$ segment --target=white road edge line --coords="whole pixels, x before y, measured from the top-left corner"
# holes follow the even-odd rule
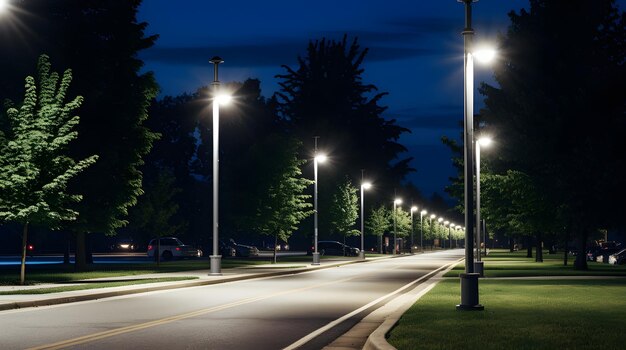
[[[415,284],[423,280],[428,278],[442,270],[454,265],[458,264],[458,261],[454,261],[438,268],[423,276],[401,287],[394,291],[383,296],[339,318],[316,330],[290,345],[282,349],[285,350],[293,350],[302,346],[321,334],[359,313],[367,309],[383,300],[399,293],[409,288]]]

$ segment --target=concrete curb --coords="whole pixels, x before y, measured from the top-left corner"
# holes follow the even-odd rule
[[[375,313],[389,314],[384,316],[384,320],[368,337],[363,349],[366,350],[393,350],[397,349],[387,342],[386,336],[399,321],[405,312],[418,300],[436,286],[437,283],[442,280],[443,276],[457,265],[457,264],[464,259],[460,259],[442,268],[436,275],[430,277],[423,282],[419,284],[410,291],[399,296],[380,308],[372,312],[371,316],[376,319]]]
[[[0,303],[0,311],[34,307],[46,306],[85,301],[127,295],[149,292],[201,286],[261,278],[274,277],[296,274],[343,266],[352,264],[376,261],[382,259],[402,257],[406,255],[393,256],[367,260],[354,260],[329,264],[316,267],[307,267],[300,269],[290,269],[278,271],[255,273],[213,280],[205,280],[189,282],[172,282],[168,285],[152,286],[122,290],[103,292],[90,293],[81,295],[57,297],[53,297],[45,299],[35,300],[19,301]]]

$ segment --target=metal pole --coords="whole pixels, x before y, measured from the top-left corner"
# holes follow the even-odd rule
[[[476,230],[477,228],[476,235],[476,260],[481,261],[481,233],[480,202],[480,143],[475,141],[476,153]]]
[[[316,144],[314,160],[314,244],[313,261],[312,265],[320,265],[320,256],[318,250],[318,171],[317,148],[317,138],[316,140]]]
[[[219,250],[219,226],[218,221],[219,207],[219,170],[218,166],[219,158],[219,103],[217,98],[219,90],[218,69],[219,64],[224,62],[220,57],[216,56],[209,61],[214,65],[213,98],[213,150],[212,154],[213,176],[213,255],[210,256],[210,275],[221,275],[221,256]]]
[[[411,243],[410,252],[413,253],[414,239],[414,230],[413,213],[414,212],[413,208],[411,208],[410,213],[411,219],[410,217],[411,223]]]
[[[461,303],[455,307],[459,310],[483,310],[484,308],[479,302],[478,279],[479,275],[474,273],[473,240],[474,242],[473,231],[475,226],[473,220],[474,216],[473,199],[473,144],[474,140],[473,131],[473,83],[474,79],[473,75],[472,42],[473,37],[471,4],[478,0],[457,0],[464,3],[465,7],[465,27],[462,33],[464,40],[464,146],[464,181],[465,221],[465,273],[460,274],[461,290]]]
[[[395,255],[396,253],[396,230],[397,232],[396,223],[396,201],[394,198],[393,209],[393,220],[394,228],[393,243],[392,254]]]
[[[421,250],[423,253],[423,215],[424,214],[420,213],[420,226],[421,224],[420,233],[420,244]]]
[[[361,246],[360,257],[363,261],[365,259],[364,244],[364,187],[363,180],[362,178],[361,191]]]

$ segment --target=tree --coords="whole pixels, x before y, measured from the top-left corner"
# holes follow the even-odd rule
[[[251,198],[256,199],[256,215],[251,219],[253,226],[263,234],[274,237],[274,250],[273,261],[276,262],[278,240],[287,241],[302,220],[313,213],[311,203],[307,202],[311,195],[304,194],[305,189],[314,182],[302,177],[301,166],[306,162],[298,158],[299,142],[276,135],[262,144],[252,149],[250,159],[257,162],[252,167],[257,170],[257,182],[263,185],[258,187],[259,192]],[[271,158],[267,158],[266,154],[272,154]]]
[[[354,229],[354,226],[358,217],[359,207],[359,199],[357,195],[357,188],[354,187],[350,179],[346,177],[343,183],[340,183],[332,199],[329,213],[331,224],[334,230],[342,235],[344,244],[347,238],[345,237],[359,235],[361,231]]]
[[[3,75],[0,96],[10,96],[17,89],[13,85],[31,68],[24,64],[31,61],[41,53],[45,52],[56,58],[62,66],[72,67],[75,79],[70,92],[78,92],[86,99],[81,108],[82,119],[78,129],[81,137],[69,147],[71,156],[79,160],[95,153],[100,156],[100,160],[69,185],[70,190],[78,191],[85,196],[76,209],[82,214],[68,226],[77,236],[76,267],[80,270],[86,267],[85,234],[97,232],[114,235],[117,229],[126,225],[128,210],[142,193],[142,174],[139,168],[157,136],[144,126],[148,106],[157,93],[158,87],[151,73],[140,73],[143,63],[137,56],[138,52],[152,46],[158,36],[144,36],[147,24],[138,22],[136,17],[141,0],[115,1],[34,0],[14,2],[11,23],[2,20],[3,31],[0,50],[12,54],[0,56],[0,71]]]
[[[174,200],[176,195],[180,193],[181,189],[175,186],[175,178],[171,171],[165,170],[158,174],[156,180],[149,182],[150,186],[146,188],[146,192],[141,198],[141,200],[131,213],[132,222],[134,228],[147,232],[152,236],[160,237],[165,236],[171,236],[177,232],[184,231],[185,227],[185,222],[173,222],[173,218],[178,211],[179,207],[178,203]],[[155,258],[158,266],[160,263],[160,247],[156,251]],[[160,245],[160,240],[156,242]]]
[[[382,245],[382,238],[385,232],[389,230],[390,226],[390,214],[387,208],[383,204],[376,209],[372,209],[369,216],[368,220],[366,221],[366,225],[369,233],[373,235],[378,236],[379,246],[379,253],[383,254]]]
[[[383,118],[386,107],[379,105],[386,93],[379,92],[375,85],[362,82],[363,69],[362,64],[369,50],[360,47],[356,38],[349,43],[346,35],[339,41],[323,39],[310,42],[307,48],[306,57],[298,57],[298,67],[294,69],[283,65],[286,73],[278,76],[281,89],[274,97],[278,104],[278,111],[291,131],[307,146],[313,144],[312,140],[313,136],[319,136],[319,148],[328,152],[332,151],[332,167],[324,167],[324,181],[320,181],[320,208],[328,208],[331,200],[330,195],[346,174],[355,179],[360,177],[360,169],[365,169],[370,177],[378,179],[377,187],[384,188],[400,187],[400,182],[409,172],[414,171],[409,164],[412,158],[400,158],[401,154],[407,149],[398,142],[400,136],[410,130],[397,125],[396,120]],[[327,230],[330,226],[326,216],[320,216],[320,227],[322,231]],[[309,157],[313,154],[311,146],[304,156]],[[373,197],[371,203],[378,202]]]
[[[624,177],[620,175],[626,168],[625,158],[613,156],[626,148],[626,142],[622,136],[626,130],[623,116],[625,106],[623,93],[626,89],[626,51],[623,44],[626,40],[626,14],[619,11],[613,0],[585,1],[561,1],[531,0],[529,9],[510,13],[511,24],[506,34],[501,38],[502,60],[494,69],[498,87],[482,84],[481,93],[485,95],[484,121],[487,127],[497,132],[499,138],[505,139],[498,151],[501,158],[493,168],[500,173],[508,169],[521,172],[530,178],[541,196],[542,208],[558,208],[560,219],[578,235],[581,252],[585,250],[588,237],[593,230],[617,225],[624,210]],[[587,269],[584,254],[579,254],[575,264],[578,269]]]
[[[38,75],[37,79],[31,76],[26,77],[24,101],[19,108],[9,108],[7,112],[8,130],[4,133],[0,132],[0,220],[20,223],[23,227],[20,283],[25,284],[25,261],[29,225],[44,225],[52,229],[59,229],[63,223],[76,220],[80,213],[73,208],[83,197],[78,194],[67,192],[68,182],[99,159],[95,155],[76,161],[68,155],[68,145],[78,137],[76,129],[80,121],[79,117],[72,114],[82,105],[83,99],[80,95],[66,103],[66,96],[73,75],[70,70],[66,70],[60,82],[58,73],[49,71],[51,67],[48,56],[42,54],[37,65]]]
[[[391,218],[391,234],[399,238],[408,236],[411,231],[411,225],[410,212],[404,210],[400,207],[397,207],[395,213],[394,213],[392,209]],[[397,232],[396,234],[393,230],[393,219],[395,215],[395,224]]]

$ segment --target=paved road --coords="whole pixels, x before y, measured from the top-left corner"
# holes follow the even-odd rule
[[[363,317],[388,300],[384,297],[426,274],[461,257],[463,250],[455,250],[362,263],[292,275],[149,293],[64,305],[0,312],[0,349],[36,348],[41,349],[64,348],[115,349],[129,348],[138,349],[278,349],[286,348],[315,331],[342,317],[347,319],[303,345],[302,349],[319,349],[349,329]]]

